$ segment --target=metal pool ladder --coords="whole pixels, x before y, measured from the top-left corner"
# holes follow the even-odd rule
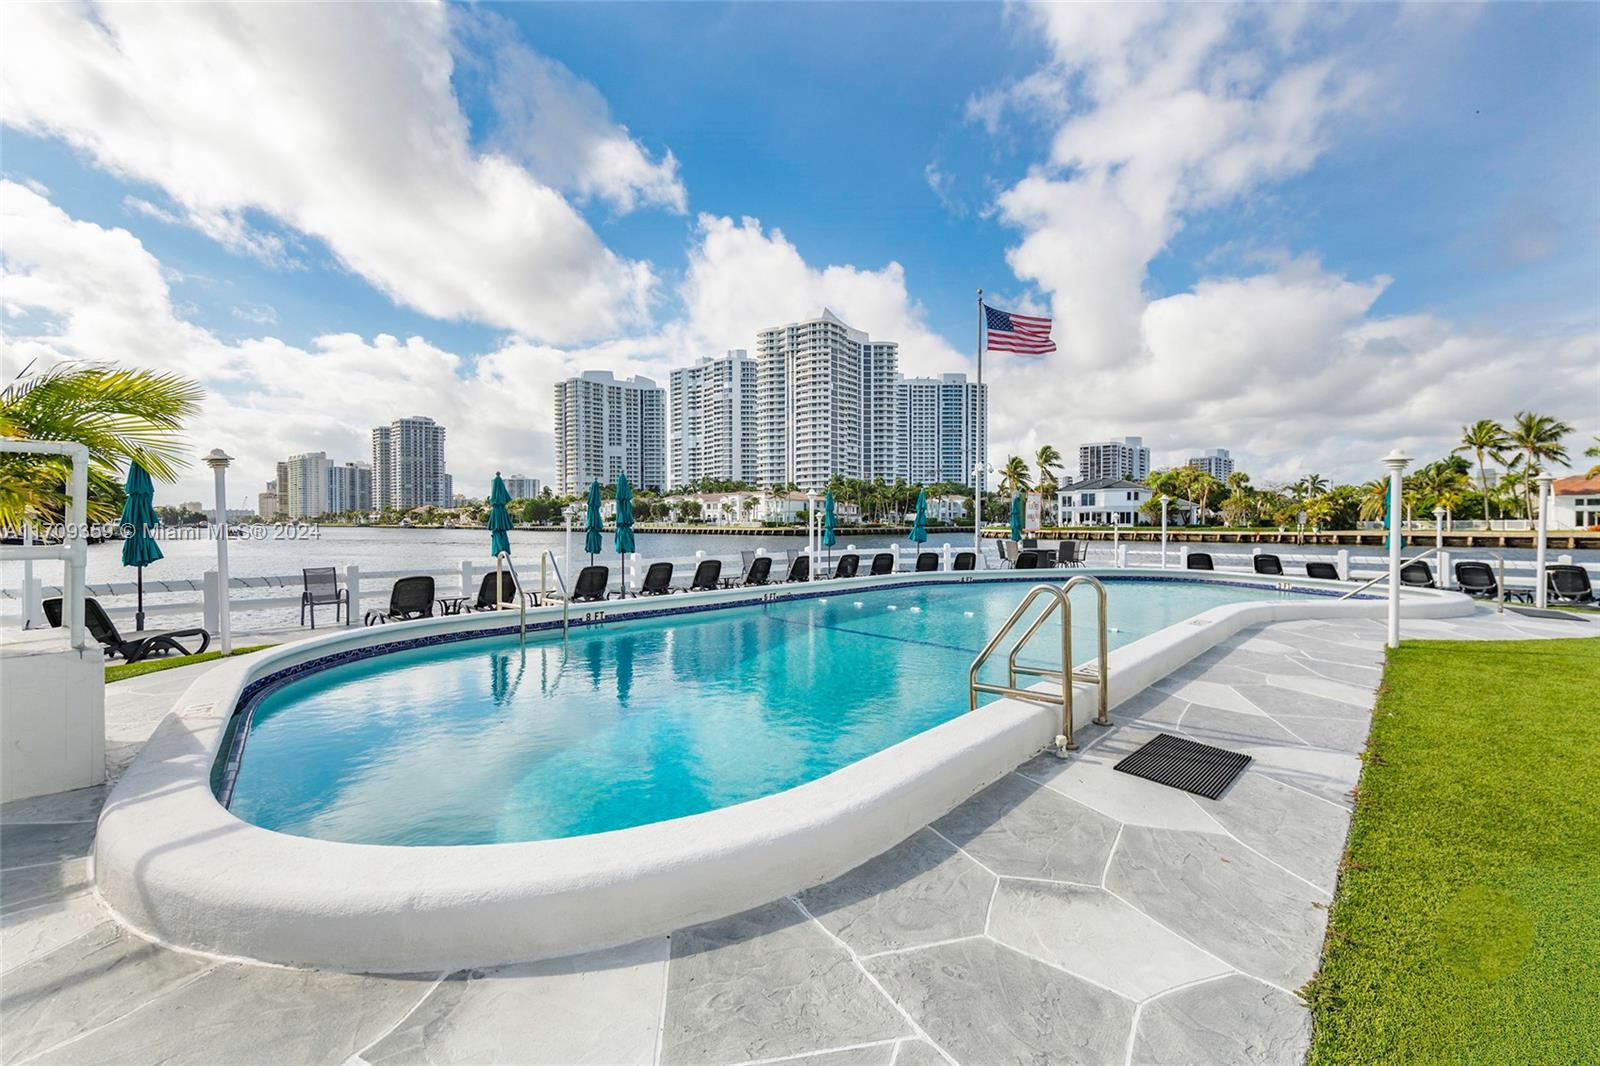
[[[1073,734],[1073,681],[1095,681],[1098,691],[1098,712],[1094,722],[1100,726],[1109,726],[1107,688],[1108,635],[1105,588],[1099,580],[1089,575],[1071,577],[1064,585],[1040,584],[1031,589],[975,659],[969,669],[969,711],[976,711],[979,692],[984,692],[1061,708],[1063,750],[1077,750]],[[1098,658],[1095,668],[1073,670],[1070,592],[1081,583],[1095,588],[1097,599]],[[1042,627],[1059,610],[1062,615],[1061,638],[1061,667],[1056,669],[1018,665],[1018,656]],[[1051,602],[1011,647],[1007,655],[1008,683],[1003,685],[978,680],[980,670],[1040,596],[1050,597]],[[1060,686],[1059,694],[1019,686],[1019,674],[1057,680]]]
[[[553,590],[547,584],[547,566],[554,571],[558,589],[561,594],[563,640],[567,639],[569,626],[569,617],[570,595],[559,565],[552,551],[546,548],[540,556],[540,571],[539,596],[543,601]]]

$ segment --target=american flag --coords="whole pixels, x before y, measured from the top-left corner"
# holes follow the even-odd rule
[[[987,350],[1006,351],[1028,355],[1043,355],[1057,350],[1051,337],[1052,318],[1029,316],[1004,311],[984,305],[987,336]]]

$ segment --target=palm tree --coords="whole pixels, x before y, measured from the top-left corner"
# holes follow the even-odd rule
[[[1505,429],[1498,421],[1491,419],[1481,419],[1463,428],[1461,440],[1451,454],[1470,451],[1474,454],[1479,470],[1480,489],[1483,499],[1486,526],[1492,528],[1489,522],[1492,517],[1489,508],[1490,498],[1486,457],[1498,463],[1504,463],[1504,452],[1509,443]]]
[[[183,463],[182,422],[197,413],[203,392],[197,384],[176,375],[97,364],[64,363],[33,374],[29,363],[0,394],[0,436],[12,440],[61,441],[84,444],[89,452],[89,520],[103,522],[116,519],[120,491],[119,469],[136,458],[155,479],[172,482]],[[0,525],[19,529],[26,521],[64,515],[69,464],[61,457],[9,455],[0,458]]]
[[[1600,436],[1596,436],[1592,439],[1596,442],[1585,450],[1585,456],[1591,458],[1600,458]],[[1596,464],[1587,471],[1586,478],[1592,478],[1600,476],[1600,464]]]
[[[1047,444],[1039,446],[1035,456],[1035,464],[1039,474],[1037,486],[1048,502],[1050,497],[1055,496],[1059,483],[1055,470],[1062,464],[1062,456],[1054,446]]]
[[[1010,493],[1026,491],[1031,487],[1031,480],[1029,467],[1025,460],[1017,456],[1010,456],[1000,471],[1000,486],[1003,491]]]
[[[1563,463],[1568,461],[1567,449],[1560,443],[1562,438],[1573,431],[1570,425],[1550,417],[1525,411],[1515,414],[1513,427],[1509,433],[1509,445],[1519,452],[1524,461],[1523,477],[1525,517],[1532,519],[1532,484],[1534,477],[1542,468],[1542,462]]]
[[[1358,490],[1360,495],[1359,518],[1363,521],[1377,521],[1382,519],[1386,513],[1389,490],[1389,482],[1387,478],[1377,478],[1364,483]]]
[[[1312,473],[1304,477],[1301,482],[1304,489],[1304,495],[1309,498],[1323,494],[1329,489],[1329,483],[1326,478],[1318,474]]]

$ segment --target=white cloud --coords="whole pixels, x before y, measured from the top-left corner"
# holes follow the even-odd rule
[[[586,199],[598,196],[625,214],[645,205],[659,206],[681,214],[686,211],[687,193],[678,176],[678,162],[669,149],[657,160],[621,126],[613,122],[608,104],[596,88],[560,63],[517,43],[509,22],[495,15],[461,16],[469,36],[494,40],[490,93],[501,127],[495,134],[495,144],[524,163],[538,180]]]
[[[687,274],[681,289],[687,320],[670,330],[674,345],[686,354],[707,354],[728,348],[752,348],[759,330],[809,317],[825,306],[833,309],[845,322],[869,332],[874,338],[899,341],[902,372],[913,375],[962,370],[966,360],[926,325],[921,305],[909,293],[902,264],[892,261],[876,271],[849,265],[811,266],[779,229],[764,230],[759,220],[747,217],[738,220],[703,213],[698,219],[698,244],[691,249]]]
[[[410,413],[429,413],[447,426],[449,464],[462,490],[486,489],[494,468],[542,471],[550,467],[552,443],[547,427],[552,413],[550,383],[570,367],[568,353],[516,340],[473,359],[440,348],[419,337],[325,335],[300,348],[269,336],[229,344],[177,315],[161,265],[131,233],[71,218],[57,206],[20,184],[0,181],[0,264],[6,328],[0,336],[0,372],[8,380],[30,361],[41,367],[66,359],[103,360],[182,373],[206,386],[203,410],[187,430],[195,455],[218,446],[241,458],[233,475],[234,495],[252,493],[273,476],[273,462],[289,454],[320,449],[339,459],[369,459],[371,427]],[[191,468],[172,491],[175,496],[204,498],[211,480],[203,468]]]
[[[1391,279],[1352,280],[1328,271],[1310,256],[1252,254],[1270,265],[1252,277],[1202,277],[1190,290],[1155,299],[1147,290],[1148,268],[1194,212],[1245,205],[1260,188],[1309,169],[1329,147],[1341,119],[1358,109],[1374,82],[1351,57],[1313,54],[1307,31],[1344,13],[1308,9],[1289,19],[1271,9],[1216,5],[1177,6],[1060,4],[1032,9],[1053,47],[1053,61],[1032,77],[970,103],[968,116],[999,132],[1008,116],[1048,125],[1050,154],[998,197],[999,217],[1022,234],[1007,256],[1017,278],[1043,289],[1056,316],[1059,355],[1043,362],[996,359],[992,454],[1142,432],[1162,463],[1180,462],[1203,447],[1230,446],[1260,478],[1296,476],[1312,466],[1338,476],[1363,477],[1397,440],[1434,455],[1450,447],[1462,422],[1530,407],[1581,420],[1590,411],[1579,397],[1600,394],[1600,336],[1592,329],[1536,337],[1517,330],[1468,332],[1429,314],[1385,318],[1373,309]]]
[[[475,151],[453,90],[450,15],[441,5],[60,5],[13,6],[0,49],[0,119],[20,129],[60,137],[118,176],[159,185],[189,222],[228,245],[254,254],[273,253],[272,238],[248,226],[247,213],[258,212],[325,244],[343,264],[397,301],[439,319],[473,319],[553,341],[608,336],[644,320],[655,279],[649,265],[614,255],[560,193],[503,153]],[[576,147],[585,162],[571,176],[577,191],[622,201],[682,203],[672,158],[654,162],[616,127],[601,124],[575,145],[538,141],[573,135],[573,116],[596,118],[592,87],[546,69],[526,151],[537,141],[541,160]]]

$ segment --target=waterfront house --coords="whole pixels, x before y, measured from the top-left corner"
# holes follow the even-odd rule
[[[1061,489],[1057,495],[1059,522],[1064,526],[1117,524],[1123,526],[1159,524],[1159,517],[1153,518],[1139,510],[1156,495],[1148,485],[1118,477],[1105,477],[1078,483]],[[1194,506],[1187,501],[1172,499],[1168,507],[1170,525],[1188,524]]]

